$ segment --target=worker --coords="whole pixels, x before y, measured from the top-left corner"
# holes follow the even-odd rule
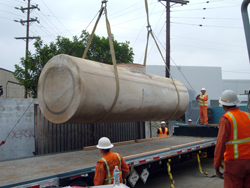
[[[122,184],[127,176],[128,176],[129,172],[129,167],[128,165],[120,154],[112,152],[109,150],[114,146],[107,137],[103,137],[99,139],[97,147],[103,155],[101,159],[97,162],[95,173],[94,181],[93,181],[95,186],[101,185],[112,184],[113,182],[113,172],[115,168],[117,165],[121,173],[120,176],[120,181]]]
[[[206,93],[206,89],[204,88],[202,88],[201,91],[202,94],[197,96],[196,99],[197,100],[199,100],[199,104],[200,118],[200,124],[208,124],[207,110],[208,100],[208,95]]]
[[[239,101],[237,96],[235,92],[231,90],[227,90],[223,92],[219,101],[223,108],[226,112],[221,118],[219,124],[219,129],[216,146],[214,154],[214,164],[216,172],[218,176],[222,177],[222,173],[221,173],[219,168],[223,166],[222,163],[223,157],[225,162],[224,169],[224,188],[250,188],[250,125],[250,113],[242,111],[236,106]]]
[[[168,128],[164,127],[166,126],[166,122],[164,121],[161,122],[161,126],[157,131],[157,137],[163,137],[168,135],[169,133],[168,132]]]
[[[192,119],[189,119],[188,122],[188,124],[192,124]]]
[[[3,146],[1,145],[5,144],[6,141],[4,140],[0,142],[0,146]]]

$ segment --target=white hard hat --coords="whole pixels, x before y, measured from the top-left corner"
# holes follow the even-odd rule
[[[207,90],[203,87],[202,89],[201,87],[201,91],[205,91]]]
[[[188,122],[192,121],[192,119],[189,119]]]
[[[219,103],[226,106],[234,106],[241,101],[238,100],[238,98],[235,92],[231,90],[225,90],[222,94],[220,98]]]
[[[165,121],[162,121],[161,124],[165,124]]]
[[[111,144],[111,142],[107,137],[103,137],[99,139],[98,144],[96,147],[100,149],[109,149],[113,147],[115,145]]]

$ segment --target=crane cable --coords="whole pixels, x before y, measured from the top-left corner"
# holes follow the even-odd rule
[[[92,40],[98,23],[101,17],[103,11],[104,11],[106,20],[106,24],[108,35],[110,48],[111,54],[114,70],[116,85],[116,92],[114,100],[110,108],[105,115],[100,118],[100,119],[92,123],[98,123],[105,119],[112,111],[114,108],[117,102],[119,95],[120,87],[119,83],[119,79],[117,67],[116,61],[114,48],[113,44],[113,40],[111,32],[110,24],[107,15],[107,11],[106,6],[107,1],[105,0],[103,0],[99,15],[96,22],[92,32],[91,36],[85,49],[84,53],[82,57],[83,58],[85,59],[86,55]],[[102,5],[105,4],[104,6]]]
[[[79,39],[82,38],[83,38],[83,32],[77,39],[72,46],[68,52],[67,55],[69,55],[69,54],[73,48],[76,44],[76,41],[77,43]],[[98,11],[97,13],[91,21],[87,26],[85,29],[86,32],[88,28],[92,22],[98,14]]]
[[[197,94],[195,90],[194,89],[191,84],[179,68],[178,70],[182,75],[191,88],[192,90],[195,94],[197,97]],[[194,107],[193,106],[191,112],[186,116],[189,117],[192,113],[195,108],[196,108],[199,103],[196,103]],[[156,38],[163,49],[166,50],[159,39],[156,37]],[[172,61],[175,65],[177,68],[178,66],[175,62],[172,57],[170,57]]]
[[[170,72],[168,66],[167,68],[166,62],[162,54],[158,44],[156,40],[152,31],[151,24],[150,26],[149,20],[148,5],[147,0],[145,0],[145,8],[147,16],[147,25],[148,23],[147,27],[148,31],[147,36],[147,40],[145,52],[144,62],[144,66],[146,66],[147,54],[149,38],[149,35],[151,35],[154,40],[158,50],[163,60],[163,62],[164,62],[173,82],[173,84],[176,89],[177,94],[178,98],[178,104],[176,110],[175,108],[175,112],[166,120],[170,120],[177,112],[179,108],[180,104],[180,96],[179,91],[173,78]]]

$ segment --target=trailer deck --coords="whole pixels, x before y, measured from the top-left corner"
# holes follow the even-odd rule
[[[0,176],[0,187],[9,187],[9,185],[16,186],[23,184],[24,182],[29,183],[33,181],[41,181],[47,179],[57,178],[65,176],[70,173],[70,174],[83,173],[87,171],[94,171],[96,163],[102,156],[98,148],[93,150],[68,152],[64,153],[47,155],[15,160],[0,162],[1,175]],[[141,163],[144,163],[170,156],[179,155],[183,153],[215,145],[216,143],[216,138],[193,137],[179,136],[174,136],[166,138],[143,142],[136,142],[131,144],[116,146],[111,150],[114,152],[120,153],[125,159],[129,165],[137,165]]]

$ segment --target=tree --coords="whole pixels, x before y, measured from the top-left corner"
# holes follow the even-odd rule
[[[19,64],[15,64],[15,70],[13,74],[18,81],[22,85],[27,89],[29,94],[34,98],[38,97],[37,96],[37,85],[40,74],[43,68],[48,61],[54,56],[60,54],[66,54],[77,57],[82,57],[85,48],[90,37],[89,33],[83,30],[79,41],[77,37],[78,36],[74,36],[72,41],[69,39],[64,37],[58,36],[55,42],[51,42],[50,44],[44,44],[42,40],[37,38],[34,43],[35,51],[34,55],[29,52],[27,62],[24,57],[21,58],[21,62]],[[109,45],[108,36],[107,38],[94,35],[90,47],[86,56],[86,58],[91,60],[109,64],[112,64],[111,54]],[[115,40],[113,36],[112,36],[115,52],[117,63],[133,63],[133,58],[134,54],[132,49],[129,45],[128,40],[124,43],[120,43]],[[25,64],[27,68],[27,71],[25,71]]]

